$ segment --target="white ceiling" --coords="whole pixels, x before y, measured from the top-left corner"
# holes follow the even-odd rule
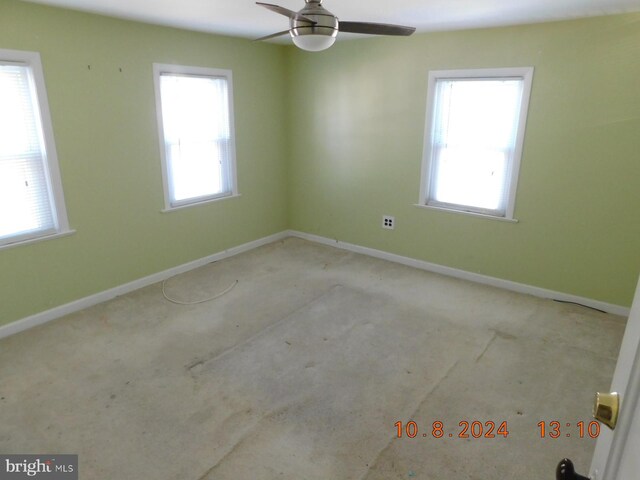
[[[539,22],[640,11],[640,0],[392,0],[325,0],[323,6],[343,20],[402,24],[417,27],[418,32],[498,26]],[[52,5],[150,23],[213,33],[249,38],[255,38],[288,29],[288,19],[256,5],[253,0],[30,0],[36,3]],[[265,0],[293,10],[300,10],[304,5],[304,0]]]

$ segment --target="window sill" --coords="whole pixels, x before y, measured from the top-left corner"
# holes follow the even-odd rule
[[[76,233],[76,230],[67,230],[60,232],[56,233],[27,239],[5,244],[0,246],[0,250],[10,249],[10,248],[22,246],[40,242],[53,239],[60,238],[72,235]]]
[[[470,216],[493,220],[510,223],[518,223],[519,221],[513,218],[500,217],[492,215],[466,211],[451,209],[447,208],[428,205],[414,204],[414,206],[425,209],[438,211],[456,214],[460,214]]]
[[[241,196],[241,194],[235,194],[227,195],[197,202],[181,205],[173,207],[167,207],[160,212],[162,213],[171,213],[176,211],[185,209],[209,204],[226,200],[236,198]]]

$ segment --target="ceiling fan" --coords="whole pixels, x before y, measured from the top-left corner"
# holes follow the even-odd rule
[[[277,5],[259,2],[255,2],[259,5],[282,15],[287,16],[290,20],[290,29],[262,37],[256,40],[265,40],[288,34],[290,34],[296,46],[306,51],[320,51],[331,47],[335,41],[338,31],[351,33],[381,35],[408,36],[416,32],[414,27],[386,24],[362,22],[339,21],[337,17],[322,6],[322,0],[305,0],[306,6],[297,12]]]

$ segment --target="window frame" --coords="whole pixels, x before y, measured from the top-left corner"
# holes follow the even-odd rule
[[[163,212],[169,212],[185,208],[219,201],[240,196],[238,192],[236,159],[234,101],[232,70],[171,64],[153,63],[153,69],[157,119],[161,161],[164,198],[164,207]],[[162,109],[160,78],[162,74],[171,74],[201,77],[223,77],[227,80],[229,129],[229,156],[227,169],[229,178],[230,190],[216,194],[194,197],[188,199],[172,202],[171,198],[165,136]]]
[[[526,127],[534,67],[511,67],[505,68],[471,69],[439,70],[429,71],[424,143],[421,172],[420,193],[418,206],[428,208],[501,220],[518,221],[514,218],[516,195]],[[463,205],[440,202],[431,199],[431,193],[434,176],[434,164],[433,160],[436,148],[434,144],[434,129],[436,101],[436,84],[438,80],[475,80],[496,80],[519,79],[523,81],[517,132],[513,153],[506,181],[507,200],[504,212]]]
[[[53,229],[43,230],[22,234],[13,235],[0,240],[0,249],[68,235],[75,231],[70,230],[59,165],[50,111],[41,58],[39,52],[5,49],[0,49],[0,64],[24,66],[29,68],[29,75],[32,86],[32,94],[35,94],[37,106],[36,117],[40,122],[43,147],[43,164],[54,225]]]

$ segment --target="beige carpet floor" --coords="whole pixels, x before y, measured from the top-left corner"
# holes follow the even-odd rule
[[[376,479],[542,480],[554,478],[555,466],[562,457],[572,457],[579,472],[587,473],[595,439],[579,437],[578,421],[589,423],[593,392],[608,389],[625,323],[620,317],[457,280],[292,238],[169,279],[166,294],[187,301],[206,298],[239,281],[230,292],[211,302],[185,306],[167,302],[157,284],[0,341],[0,451],[4,453],[78,453],[81,479],[189,480],[266,479]],[[538,423],[558,420],[562,425],[560,438],[541,438]],[[509,434],[496,434],[503,421]],[[397,436],[397,421],[402,423],[402,439]],[[443,430],[432,428],[439,421]]]

